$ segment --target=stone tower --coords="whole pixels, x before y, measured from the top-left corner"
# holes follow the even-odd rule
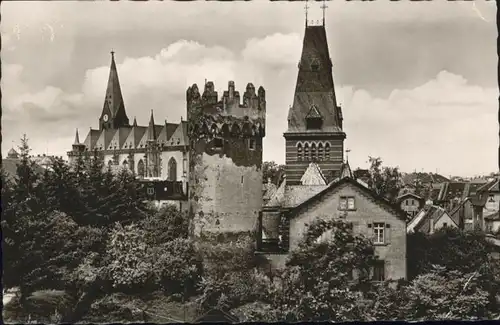
[[[328,181],[338,176],[343,159],[343,143],[346,136],[342,129],[343,118],[341,108],[337,104],[332,73],[332,64],[329,53],[325,28],[324,24],[315,27],[306,25],[304,39],[293,103],[289,110],[288,117],[288,128],[284,135],[286,142],[286,153],[285,166],[287,185],[299,185],[301,177],[311,162],[317,163],[320,167]]]
[[[100,130],[107,129],[115,129],[126,126],[129,126],[129,120],[126,113],[119,80],[114,56],[114,52],[110,52],[112,56],[111,61],[110,71],[103,109],[99,121]]]
[[[78,128],[76,131],[75,138],[74,142],[72,146],[72,150],[68,153],[69,162],[71,166],[72,165],[76,162],[79,157],[84,158],[86,153],[86,148],[84,144],[80,142]]]
[[[151,114],[149,123],[146,131],[147,135],[145,160],[146,162],[146,177],[159,177],[161,174],[161,150],[160,145],[157,140],[156,128],[154,121],[153,110],[151,110]]]
[[[190,143],[189,170],[189,190],[190,212],[192,222],[191,232],[198,237],[207,237],[224,233],[240,234],[254,231],[263,202],[262,193],[262,159],[263,147],[262,142],[265,132],[266,101],[264,88],[260,87],[256,93],[254,84],[248,83],[241,102],[239,92],[235,90],[234,82],[230,81],[228,87],[220,100],[212,82],[206,82],[202,96],[196,84],[187,89],[187,107],[188,131]]]

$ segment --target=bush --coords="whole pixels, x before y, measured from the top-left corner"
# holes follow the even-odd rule
[[[141,302],[122,294],[114,294],[108,295],[95,301],[88,312],[81,321],[88,323],[107,323],[130,322],[141,322],[145,321],[145,316],[142,311],[144,306]]]

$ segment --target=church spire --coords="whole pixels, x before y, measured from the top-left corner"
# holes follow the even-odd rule
[[[136,117],[134,116],[133,126],[136,127],[137,125]]]
[[[326,5],[325,0],[323,0],[323,3],[321,7],[322,8],[323,18],[323,26],[325,26],[325,14],[326,8],[329,8]]]
[[[156,138],[155,126],[154,121],[153,110],[151,110],[151,114],[149,123],[147,131],[148,132],[148,136],[147,139],[150,140],[155,140]]]
[[[101,118],[101,125],[112,128],[117,128],[129,125],[129,121],[125,110],[124,103],[115,60],[114,51],[111,51],[111,62],[109,75],[102,115]]]
[[[80,144],[79,137],[78,129],[76,129],[75,139],[74,143],[75,145],[79,145]]]

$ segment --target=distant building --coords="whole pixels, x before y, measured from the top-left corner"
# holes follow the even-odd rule
[[[8,152],[7,157],[2,159],[2,165],[1,167],[4,172],[6,176],[7,180],[14,182],[16,181],[17,167],[20,162],[20,156],[17,151],[12,147]],[[39,163],[40,161],[33,157],[30,157],[31,160],[35,162],[34,168],[36,173],[40,175],[44,173],[45,168],[47,168],[47,165],[40,165]]]
[[[458,220],[453,220],[446,210],[438,206],[432,205],[430,206],[426,206],[408,223],[407,230],[408,233],[416,232],[420,232],[428,234],[433,234],[437,230],[444,227],[449,227],[458,228]]]
[[[415,194],[411,193],[407,193],[398,197],[396,201],[397,203],[403,211],[405,211],[410,220],[422,209],[425,204],[425,200],[421,197]]]
[[[457,221],[460,229],[468,230],[479,229],[484,229],[485,221],[483,215],[483,211],[484,205],[486,200],[475,195],[466,198],[463,200],[449,213],[452,219]]]
[[[485,201],[483,212],[484,218],[489,217],[500,210],[500,185],[499,187],[500,178],[497,178],[479,187],[476,192],[479,197],[484,199]]]

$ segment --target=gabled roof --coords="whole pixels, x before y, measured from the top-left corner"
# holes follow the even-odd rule
[[[146,132],[147,128],[148,127],[137,126],[133,126],[130,131],[129,134],[124,143],[124,147],[126,146],[127,149],[136,148],[138,148],[139,143]]]
[[[500,178],[497,178],[479,187],[476,191],[479,192],[500,192],[499,181],[500,183]]]
[[[322,116],[319,112],[317,107],[313,104],[311,107],[311,108],[306,116],[306,118],[322,118]]]
[[[284,198],[285,194],[286,178],[285,176],[284,179],[281,184],[277,189],[270,197],[269,201],[265,204],[265,207],[279,207],[283,206]]]
[[[130,127],[120,127],[114,135],[107,149],[109,150],[116,149],[121,149],[123,146],[127,138],[130,133],[132,128]]]
[[[172,146],[184,146],[189,144],[188,138],[187,135],[187,122],[185,121],[181,121],[167,143],[167,145]]]
[[[90,129],[84,142],[84,144],[89,151],[93,150],[101,133],[101,131],[99,130]]]
[[[429,205],[431,206],[426,206],[408,223],[407,230],[408,233],[417,230],[421,231],[425,233],[430,233],[430,220],[433,220],[434,224],[445,214],[449,216],[446,211],[442,208],[434,205]],[[457,221],[450,218],[455,224],[458,227]]]
[[[8,151],[7,158],[17,159],[19,158],[19,154],[17,152],[14,148],[12,148]]]
[[[340,169],[340,179],[348,177],[349,178],[355,179],[354,175],[352,171],[348,162],[347,160],[344,164],[343,162]]]
[[[375,201],[380,206],[384,208],[397,216],[397,217],[406,222],[406,213],[402,210],[396,205],[390,203],[390,202],[351,178],[344,178],[334,182],[330,183],[326,188],[303,202],[299,204],[291,210],[292,215],[295,215],[297,211],[318,200],[325,196],[325,195],[334,191],[338,189],[347,184],[351,185],[355,187],[364,193]]]
[[[424,201],[424,197],[423,199],[422,197],[410,192],[408,192],[403,194],[398,197],[397,197],[396,201],[399,203],[405,199],[409,197],[412,197],[420,201]]]
[[[439,201],[449,201],[453,199],[457,198],[461,199],[464,193],[465,188],[467,183],[463,182],[447,182],[443,183],[440,191],[437,198],[435,198]]]
[[[105,129],[103,130],[102,130],[97,141],[95,145],[96,146],[98,150],[106,150],[109,146],[110,143],[114,136],[114,134],[118,131],[115,129]]]
[[[325,178],[321,171],[320,167],[315,163],[311,162],[301,178],[300,182],[301,182],[302,185],[327,185],[326,179]]]

